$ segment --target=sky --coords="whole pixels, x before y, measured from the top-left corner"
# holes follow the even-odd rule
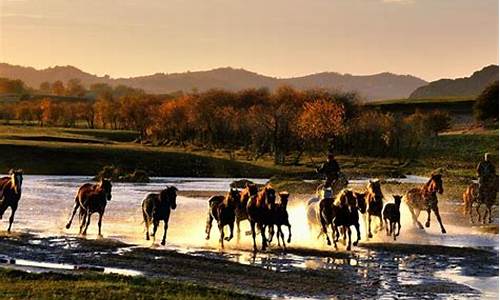
[[[427,80],[469,76],[472,72],[490,64],[498,64],[499,49],[498,0],[244,0],[49,0],[0,0],[0,62],[43,68],[58,65],[72,65],[93,74],[119,77],[204,70],[227,66],[245,69],[274,77],[289,77],[327,71],[360,75],[388,72],[414,75]]]

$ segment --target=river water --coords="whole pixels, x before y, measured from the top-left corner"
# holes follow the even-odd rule
[[[166,249],[173,249],[185,253],[255,265],[278,271],[289,271],[295,268],[329,268],[366,266],[371,264],[374,253],[360,248],[353,251],[353,258],[346,261],[335,261],[328,258],[293,254],[280,255],[263,253],[256,256],[251,253],[251,238],[244,233],[239,243],[234,240],[228,243],[224,252],[219,251],[217,227],[214,223],[211,240],[206,242],[204,233],[207,210],[207,194],[219,194],[226,190],[235,178],[153,178],[151,183],[113,183],[112,200],[108,202],[103,221],[103,234],[105,238],[115,239],[143,247],[161,247],[156,243],[144,240],[144,227],[142,223],[141,202],[147,193],[159,191],[168,185],[175,185],[181,192],[203,192],[203,196],[177,196],[177,210],[172,212],[168,232]],[[32,233],[44,237],[65,235],[76,236],[78,232],[78,217],[68,231],[64,227],[71,212],[76,191],[81,184],[92,181],[90,177],[80,176],[34,176],[26,175],[23,182],[23,193],[12,230]],[[466,285],[481,292],[481,298],[498,298],[498,265],[485,274],[471,274],[462,264],[453,262],[453,258],[443,258],[441,265],[436,261],[436,268],[425,274],[412,269],[412,262],[420,260],[420,264],[425,264],[427,257],[409,258],[403,255],[382,255],[375,253],[381,257],[378,265],[389,265],[395,268],[387,271],[397,273],[396,284],[406,284],[448,280]],[[476,232],[469,227],[457,225],[447,225],[446,220],[457,216],[448,215],[443,208],[443,217],[448,234],[441,234],[434,218],[431,227],[424,232],[417,230],[412,226],[407,208],[402,205],[402,231],[397,243],[436,245],[490,249],[498,254],[498,235]],[[292,247],[331,250],[322,239],[317,239],[317,232],[310,232],[307,223],[304,204],[308,197],[304,195],[296,196],[292,195],[289,210],[292,227]],[[97,238],[97,215],[94,215],[88,234],[89,239]],[[408,183],[423,184],[427,178],[412,176],[402,180]],[[372,241],[386,243],[395,243],[388,237],[381,233]],[[354,187],[364,184],[367,179],[350,181]],[[7,226],[7,221],[10,211],[6,211],[2,226]],[[243,233],[248,229],[248,223],[243,221]],[[255,179],[256,183],[265,183],[266,179]],[[160,225],[158,237],[163,233],[163,226]],[[388,286],[387,290],[393,290],[394,286]],[[365,235],[362,227],[363,240]],[[391,190],[387,194],[395,192]]]

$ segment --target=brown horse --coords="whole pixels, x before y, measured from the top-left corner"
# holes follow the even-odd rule
[[[18,206],[18,203],[21,197],[23,174],[22,170],[12,170],[8,171],[10,176],[0,178],[0,220],[4,213],[9,206],[11,209],[11,214],[9,220],[9,225],[7,231],[10,232],[14,220],[14,216]]]
[[[400,220],[400,207],[402,196],[400,195],[393,195],[394,203],[387,203],[384,208],[383,213],[384,220],[386,223],[386,232],[387,236],[393,235],[393,239],[396,240],[396,237],[399,236],[401,227]],[[396,226],[398,227],[396,233]]]
[[[224,196],[214,196],[209,199],[209,208],[206,226],[206,239],[209,240],[213,220],[215,219],[217,222],[220,234],[220,238],[219,241],[222,249],[224,246],[224,240],[229,241],[233,238],[234,224],[236,216],[235,210],[239,199],[240,194],[238,190],[231,188],[229,192]],[[226,225],[230,227],[230,237],[224,237],[224,228]]]
[[[102,237],[101,229],[102,219],[107,202],[112,199],[111,192],[112,186],[110,180],[106,179],[102,179],[96,184],[86,183],[79,188],[75,198],[75,202],[72,214],[66,226],[66,230],[70,228],[73,219],[78,209],[81,210],[79,214],[81,221],[79,234],[86,235],[88,227],[89,226],[92,214],[97,212],[99,214],[98,225],[98,235]]]
[[[498,184],[498,174],[495,181],[492,180],[492,184],[486,185],[484,188],[488,190],[482,195],[487,195],[487,197],[480,197],[479,188],[479,183],[473,183],[467,187],[466,191],[463,193],[464,211],[464,215],[469,215],[471,224],[475,222],[472,215],[472,208],[475,202],[476,204],[476,211],[478,218],[478,222],[483,222],[481,223],[486,224],[487,216],[489,216],[488,223],[492,222],[491,210],[492,206],[496,204],[496,196],[498,192],[499,185]],[[480,207],[484,204],[486,207],[486,209],[483,216],[481,218]]]
[[[267,185],[261,189],[256,196],[251,196],[247,204],[247,212],[252,234],[254,251],[257,251],[256,239],[256,231],[255,227],[258,226],[262,239],[262,251],[266,250],[267,244],[267,239],[265,233],[265,227],[272,224],[272,213],[275,207],[276,195],[275,190],[269,185]]]
[[[287,210],[287,206],[289,198],[289,193],[285,191],[279,193],[280,201],[276,204],[272,213],[272,225],[268,228],[270,228],[269,233],[270,235],[269,242],[271,242],[273,238],[274,232],[274,224],[277,228],[276,232],[277,236],[278,246],[281,246],[280,239],[281,239],[283,247],[286,251],[286,243],[284,238],[284,234],[282,230],[282,226],[288,226],[288,236],[287,243],[291,243],[291,226],[289,220],[289,216]]]
[[[149,227],[152,222],[153,226],[153,231],[151,235],[154,239],[160,221],[164,221],[164,231],[161,245],[165,245],[169,219],[171,211],[177,209],[176,200],[178,188],[171,186],[166,188],[159,193],[149,193],[141,204],[146,232],[146,240],[150,240],[149,233]]]
[[[442,194],[444,191],[442,177],[440,174],[432,174],[428,182],[421,187],[412,189],[406,193],[404,197],[410,211],[414,224],[418,225],[418,227],[422,229],[425,227],[417,220],[421,210],[427,210],[428,216],[425,226],[430,227],[430,220],[431,210],[433,211],[440,225],[442,234],[447,233],[442,223],[438,207],[438,202],[437,193]]]
[[[248,200],[252,197],[258,194],[258,188],[256,184],[250,183],[246,183],[245,188],[241,190],[235,210],[236,215],[237,237],[238,242],[240,238],[240,222],[248,219],[247,208]]]
[[[383,199],[384,197],[381,188],[380,181],[376,180],[374,181],[370,180],[367,186],[366,201],[367,212],[368,226],[368,239],[373,237],[371,230],[371,219],[373,215],[379,218],[379,229],[382,230],[384,229],[384,224],[382,219]]]

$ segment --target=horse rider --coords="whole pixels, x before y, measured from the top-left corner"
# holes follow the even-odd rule
[[[479,181],[479,193],[480,198],[482,198],[496,178],[496,170],[494,164],[490,160],[490,154],[485,152],[484,159],[478,164],[476,169]]]
[[[332,187],[333,183],[338,180],[339,176],[340,168],[332,153],[329,153],[327,157],[327,161],[321,165],[322,166],[316,169],[317,173],[325,175],[326,179],[325,178],[324,188],[327,188]]]

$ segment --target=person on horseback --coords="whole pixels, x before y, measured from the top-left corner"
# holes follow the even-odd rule
[[[476,170],[477,170],[479,185],[479,196],[484,199],[484,195],[489,191],[490,185],[494,183],[496,179],[496,170],[494,164],[490,160],[490,154],[485,152],[484,158],[477,166]]]
[[[339,179],[339,176],[340,168],[332,153],[329,153],[327,157],[327,161],[321,165],[322,166],[316,169],[317,173],[325,175],[326,179],[325,178],[324,188],[331,188],[334,182]]]

